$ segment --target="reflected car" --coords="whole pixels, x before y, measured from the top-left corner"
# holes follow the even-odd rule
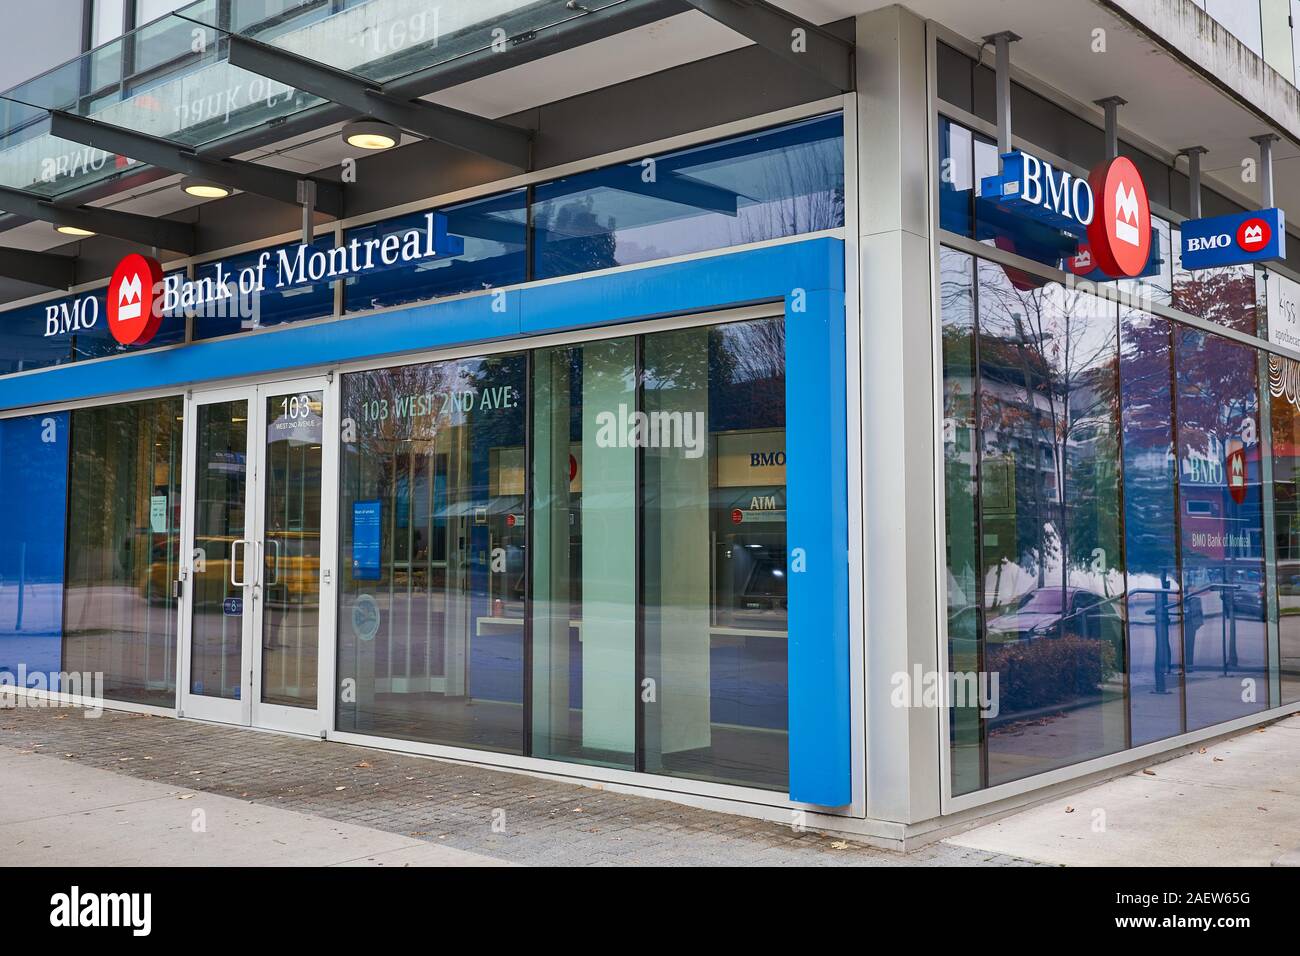
[[[1026,592],[1015,607],[989,622],[986,628],[986,642],[991,643],[1009,643],[1034,639],[1072,636],[1111,641],[1118,647],[1123,645],[1123,622],[1115,608],[1115,602],[1082,588],[1043,587]]]

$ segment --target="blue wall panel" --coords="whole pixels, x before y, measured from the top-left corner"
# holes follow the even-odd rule
[[[789,622],[789,669],[790,795],[795,801],[839,807],[852,802],[851,767],[848,602],[847,448],[844,295],[842,291],[807,291],[803,297],[791,295],[786,306],[787,534]]]
[[[62,620],[68,456],[68,412],[0,420],[0,499],[4,510],[0,528],[0,670],[17,676],[23,664],[28,673],[61,671]]]

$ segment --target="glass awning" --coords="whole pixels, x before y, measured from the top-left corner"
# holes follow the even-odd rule
[[[441,68],[469,57],[485,57],[536,37],[538,33],[617,8],[646,7],[658,0],[589,0],[573,8],[564,0],[265,0],[200,0],[0,94],[0,185],[56,200],[145,167],[143,163],[50,134],[50,113],[57,112],[163,140],[182,150],[200,150],[221,142],[223,155],[238,154],[240,137],[332,102],[278,78],[242,69],[229,61],[232,44],[243,38],[333,70],[340,79],[409,100],[436,86],[419,87]]]

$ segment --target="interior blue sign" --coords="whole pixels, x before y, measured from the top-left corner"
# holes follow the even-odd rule
[[[1032,219],[1079,237],[1085,236],[1094,214],[1094,198],[1088,181],[1056,169],[1050,164],[1030,154],[1014,151],[1001,156],[1001,173],[981,180],[981,197],[1006,210]]]
[[[1281,209],[1272,208],[1186,221],[1181,225],[1182,243],[1181,259],[1183,268],[1189,270],[1236,265],[1284,258],[1286,233],[1284,215]]]

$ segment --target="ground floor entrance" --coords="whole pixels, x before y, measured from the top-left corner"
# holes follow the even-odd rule
[[[335,573],[328,560],[336,510],[322,507],[328,474],[325,468],[327,379],[306,379],[194,392],[186,399],[181,561],[177,593],[181,603],[181,707],[186,716],[301,733],[319,733],[325,725],[321,717],[322,631],[331,615],[321,615],[322,591]]]

